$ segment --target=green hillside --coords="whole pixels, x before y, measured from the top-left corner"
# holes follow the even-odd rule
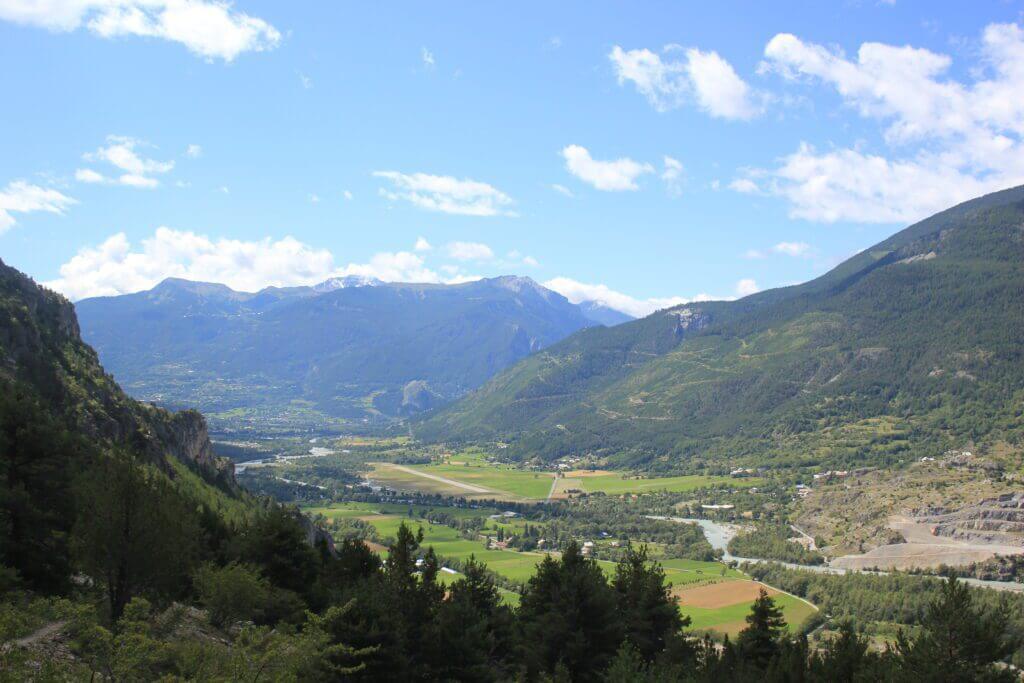
[[[645,464],[655,469],[686,469],[709,463],[882,464],[968,444],[1017,443],[1022,433],[1021,412],[1024,404],[1024,193],[1023,186],[973,200],[914,225],[854,257],[818,279],[802,285],[764,292],[735,302],[696,303],[675,307],[614,328],[585,330],[517,364],[462,401],[425,419],[415,430],[421,438],[441,440],[508,440],[511,455],[553,457],[594,452],[620,464]]]

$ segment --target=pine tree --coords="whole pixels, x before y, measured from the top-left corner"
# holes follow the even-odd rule
[[[736,645],[739,653],[743,660],[763,670],[780,650],[779,641],[786,628],[786,623],[782,611],[762,586],[757,598],[752,605],[750,614],[746,617],[747,627],[738,635]]]
[[[1006,604],[991,612],[973,606],[970,588],[951,575],[943,584],[940,593],[928,609],[922,622],[922,629],[917,638],[910,640],[901,632],[897,640],[896,648],[902,675],[908,680],[952,682],[1018,680],[1010,670],[994,668],[994,664],[1012,652],[1013,644],[1006,631],[1008,616]]]
[[[583,556],[577,543],[571,541],[558,561],[548,556],[541,562],[523,594],[518,615],[521,629],[521,657],[532,676],[544,672],[555,674],[559,663],[572,673],[574,681],[596,681],[622,642],[622,631],[617,612],[617,598],[596,562]]]
[[[665,650],[668,640],[681,638],[681,630],[690,623],[680,615],[677,601],[671,594],[671,587],[667,584],[664,571],[659,563],[649,563],[646,545],[637,550],[629,547],[618,564],[612,584],[617,594],[619,617],[624,627],[626,637],[644,661],[650,662],[656,655]]]

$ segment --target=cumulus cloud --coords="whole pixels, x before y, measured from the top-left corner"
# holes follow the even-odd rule
[[[684,169],[682,163],[676,159],[669,156],[664,156],[663,163],[664,169],[661,175],[661,179],[665,182],[666,188],[668,192],[671,196],[679,196],[682,192],[682,186],[684,178]]]
[[[229,3],[212,0],[49,0],[42,2],[19,0],[0,0],[0,19],[20,24],[42,27],[55,32],[69,32],[84,27],[95,35],[105,38],[136,36],[162,39],[182,44],[192,52],[207,59],[221,59],[230,63],[241,53],[274,49],[280,42],[281,36],[278,30],[264,20],[233,10]]]
[[[313,247],[293,238],[252,240],[213,239],[193,232],[161,227],[137,246],[132,245],[124,233],[114,234],[99,245],[85,247],[59,268],[60,278],[44,284],[76,300],[86,297],[116,295],[149,289],[167,277],[222,283],[240,291],[256,291],[267,286],[289,286],[314,284],[332,277],[359,275],[390,281],[440,282],[442,278],[425,266],[421,257],[411,252],[377,253],[366,263],[354,263],[338,266],[330,251]]]
[[[662,54],[646,49],[625,50],[615,45],[609,55],[620,86],[630,82],[658,111],[666,111],[692,100],[707,113],[718,118],[745,120],[753,118],[762,113],[764,96],[754,91],[736,72],[729,62],[713,51],[704,51],[694,48],[682,49],[677,46],[669,46]],[[682,50],[683,59],[675,59],[672,53]]]
[[[107,176],[91,168],[76,169],[75,177],[78,182],[119,184],[127,186],[150,189],[157,187],[160,181],[153,176],[170,172],[174,167],[174,161],[161,162],[143,157],[135,150],[139,147],[144,147],[145,143],[129,137],[112,135],[107,137],[107,145],[98,149],[94,152],[83,154],[83,160],[95,163],[105,163],[114,166],[116,175]]]
[[[730,182],[728,187],[737,192],[748,194],[756,194],[760,192],[760,189],[756,183],[750,178],[737,178]]]
[[[553,190],[565,196],[570,198],[574,198],[575,196],[570,189],[560,184],[555,183],[550,186]]]
[[[567,145],[561,152],[569,172],[581,180],[602,191],[630,191],[640,189],[636,181],[642,175],[651,173],[655,170],[650,164],[637,162],[629,158],[622,158],[610,161],[594,160],[586,148],[578,145]]]
[[[792,217],[824,222],[847,221],[890,223],[909,223],[970,197],[1024,182],[1024,100],[1018,94],[1024,91],[1024,32],[1018,24],[991,24],[983,30],[979,63],[967,70],[969,77],[961,80],[950,76],[951,57],[918,47],[863,43],[852,60],[838,52],[788,34],[778,34],[766,45],[763,71],[776,73],[789,82],[820,84],[834,89],[848,106],[864,118],[879,122],[885,151],[868,151],[863,147],[820,150],[805,142],[772,169],[762,189],[788,200]]]
[[[191,159],[199,158],[202,154],[202,147],[197,144],[189,144],[186,149],[185,154],[188,158],[193,158]]]
[[[380,194],[391,201],[406,201],[420,208],[452,214],[479,216],[516,215],[509,209],[514,202],[507,194],[486,183],[469,179],[458,179],[451,176],[442,176],[419,173],[408,174],[395,171],[376,171],[372,175],[391,181],[391,189],[381,188]]]
[[[51,188],[45,188],[19,180],[9,183],[0,193],[0,235],[15,225],[16,221],[12,213],[19,213],[44,212],[62,215],[66,209],[77,202],[73,199]]]
[[[811,250],[811,246],[804,242],[788,242],[784,241],[778,243],[771,248],[776,253],[794,257],[798,257],[807,256]]]
[[[760,289],[755,280],[747,278],[749,279],[742,279],[738,281],[735,288],[736,294],[740,297],[744,297],[759,292]]]
[[[543,283],[545,287],[564,295],[571,303],[594,302],[635,317],[643,317],[657,310],[691,302],[713,300],[710,295],[700,294],[693,298],[673,297],[638,299],[614,290],[603,284],[584,283],[567,277],[556,277]]]
[[[446,245],[446,250],[449,257],[459,261],[472,261],[489,260],[494,257],[494,252],[488,245],[480,243],[456,241]]]
[[[435,59],[433,54],[428,48],[424,47],[421,50],[421,60],[423,64],[426,69],[433,69],[435,66]]]
[[[423,252],[432,250],[433,247],[425,237],[419,236],[415,243],[414,250],[418,252]]]

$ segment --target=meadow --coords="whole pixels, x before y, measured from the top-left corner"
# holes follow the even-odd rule
[[[759,485],[760,480],[753,478],[738,479],[726,476],[688,475],[669,477],[639,477],[632,474],[597,470],[575,471],[559,475],[553,472],[528,470],[509,465],[485,462],[479,453],[454,455],[446,462],[427,465],[397,465],[389,463],[374,463],[369,479],[395,489],[464,497],[472,499],[491,499],[524,502],[564,497],[572,491],[613,495],[638,494],[660,491],[685,492],[712,486],[725,486],[743,488]]]

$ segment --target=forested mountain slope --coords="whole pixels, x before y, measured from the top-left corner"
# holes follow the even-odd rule
[[[852,258],[821,277],[801,285],[763,292],[734,302],[695,303],[672,308],[614,328],[585,330],[515,365],[460,402],[429,417],[415,431],[424,438],[443,440],[510,439],[509,452],[524,457],[596,453],[622,464],[646,463],[657,470],[697,466],[705,462],[878,464],[928,454],[956,445],[1020,444],[1024,394],[1024,186],[969,201],[912,226]]]
[[[583,328],[613,319],[607,310],[578,307],[527,278],[503,277],[455,285],[384,283],[372,280],[335,279],[314,287],[268,288],[252,294],[233,291],[226,286],[169,279],[151,290],[128,295],[83,300],[77,304],[85,338],[95,346],[105,364],[133,395],[167,404],[194,406],[206,413],[258,411],[275,418],[304,409],[313,415],[369,420],[411,414],[463,395],[512,363]]]
[[[71,431],[95,443],[127,445],[172,476],[178,465],[185,465],[205,481],[229,492],[237,491],[231,462],[216,457],[212,451],[203,417],[195,411],[173,413],[129,398],[99,363],[95,351],[81,339],[75,310],[71,303],[58,294],[39,286],[26,276],[0,261],[0,390],[10,393],[17,387],[34,395],[43,408],[66,424]]]

